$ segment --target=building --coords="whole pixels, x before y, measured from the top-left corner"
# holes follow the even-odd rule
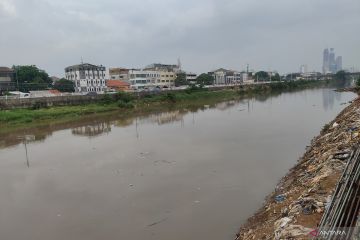
[[[30,97],[34,98],[49,97],[53,97],[60,96],[63,94],[60,91],[56,90],[38,90],[36,91],[29,91],[30,95]]]
[[[197,75],[196,73],[187,72],[186,74],[185,72],[186,76],[186,81],[189,83],[194,84],[196,83]]]
[[[156,86],[165,87],[163,86],[170,87],[175,85],[175,80],[177,76],[175,72],[171,71],[160,71],[158,72],[160,75],[160,81],[157,80],[156,85]]]
[[[300,71],[298,71],[302,74],[306,74],[308,71],[307,65],[305,64],[304,64],[300,66]]]
[[[16,86],[15,77],[15,72],[13,69],[6,67],[0,67],[0,93],[4,91],[11,91],[15,90]]]
[[[60,80],[61,80],[61,79],[55,76],[51,76],[50,78],[51,78],[53,84]]]
[[[325,75],[328,71],[329,73],[329,51],[326,47],[326,49],[324,49],[323,54],[323,72]]]
[[[237,71],[233,70],[229,70],[222,68],[221,68],[211,72],[207,73],[214,78],[214,85],[224,85],[235,84],[239,84],[243,83],[245,77],[246,79],[247,77],[247,73]]]
[[[223,85],[225,84],[225,80],[226,74],[228,70],[221,68],[219,69],[218,69],[214,71],[207,73],[214,78],[214,85]]]
[[[337,70],[335,71],[339,71],[343,70],[342,65],[342,56],[338,56],[336,59],[336,64]]]
[[[129,69],[123,68],[110,68],[109,71],[109,79],[116,80],[129,81]]]
[[[242,83],[242,73],[240,72],[231,70],[226,73],[225,80],[225,84],[238,84]]]
[[[106,90],[105,75],[106,68],[102,65],[98,66],[87,63],[83,63],[81,64],[75,65],[65,68],[65,78],[74,82],[75,84],[75,91],[84,93],[89,92],[96,92],[101,93]]]
[[[330,73],[334,74],[338,71],[342,70],[342,57],[340,56],[336,57],[335,53],[334,48],[330,48],[330,52],[326,47],[323,52],[323,74],[327,74]]]
[[[145,89],[156,86],[156,83],[160,83],[161,82],[160,77],[160,73],[156,71],[147,71],[135,69],[131,69],[130,71],[129,69],[129,82],[131,86],[132,89]]]
[[[126,91],[130,89],[130,84],[128,82],[120,80],[113,80],[111,79],[106,81],[106,85],[109,90],[120,91]]]
[[[172,72],[177,73],[181,71],[181,68],[180,63],[176,65],[167,64],[155,63],[147,66],[142,70],[147,71],[159,71]]]

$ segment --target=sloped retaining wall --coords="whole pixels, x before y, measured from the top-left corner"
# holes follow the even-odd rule
[[[92,103],[98,102],[104,96],[100,95],[94,96],[60,96],[52,97],[30,98],[18,98],[0,99],[0,109],[2,110],[20,108],[33,108],[46,107],[57,106],[76,105]]]

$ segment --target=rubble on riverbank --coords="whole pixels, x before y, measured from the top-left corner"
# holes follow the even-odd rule
[[[325,125],[320,135],[314,138],[303,157],[298,162],[280,182],[273,193],[268,196],[263,207],[243,225],[235,238],[236,240],[245,239],[310,239],[312,230],[315,230],[327,205],[331,201],[331,196],[342,173],[349,157],[353,146],[360,141],[360,99],[356,99],[337,116],[335,120]]]

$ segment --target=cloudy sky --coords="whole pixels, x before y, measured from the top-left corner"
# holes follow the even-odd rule
[[[338,55],[342,55],[344,67],[360,67],[360,0],[100,0],[0,0],[0,66],[7,66],[33,63],[53,75],[63,76],[64,67],[81,62],[81,56],[84,61],[109,67],[142,67],[153,62],[176,63],[179,56],[184,69],[200,73],[220,67],[241,70],[249,63],[251,69],[276,70],[283,72],[298,71],[301,64],[307,64],[309,70],[321,70],[322,52],[325,47],[334,47]]]

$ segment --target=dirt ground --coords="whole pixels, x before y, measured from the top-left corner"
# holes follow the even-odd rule
[[[280,182],[276,187],[275,191],[267,197],[263,207],[256,213],[241,227],[239,233],[235,236],[235,240],[244,239],[311,239],[311,231],[315,230],[327,205],[331,199],[331,196],[336,187],[337,183],[340,178],[352,149],[359,142],[360,136],[360,99],[356,99],[337,116],[335,120],[324,126],[320,135],[314,138],[304,155],[298,162]]]

